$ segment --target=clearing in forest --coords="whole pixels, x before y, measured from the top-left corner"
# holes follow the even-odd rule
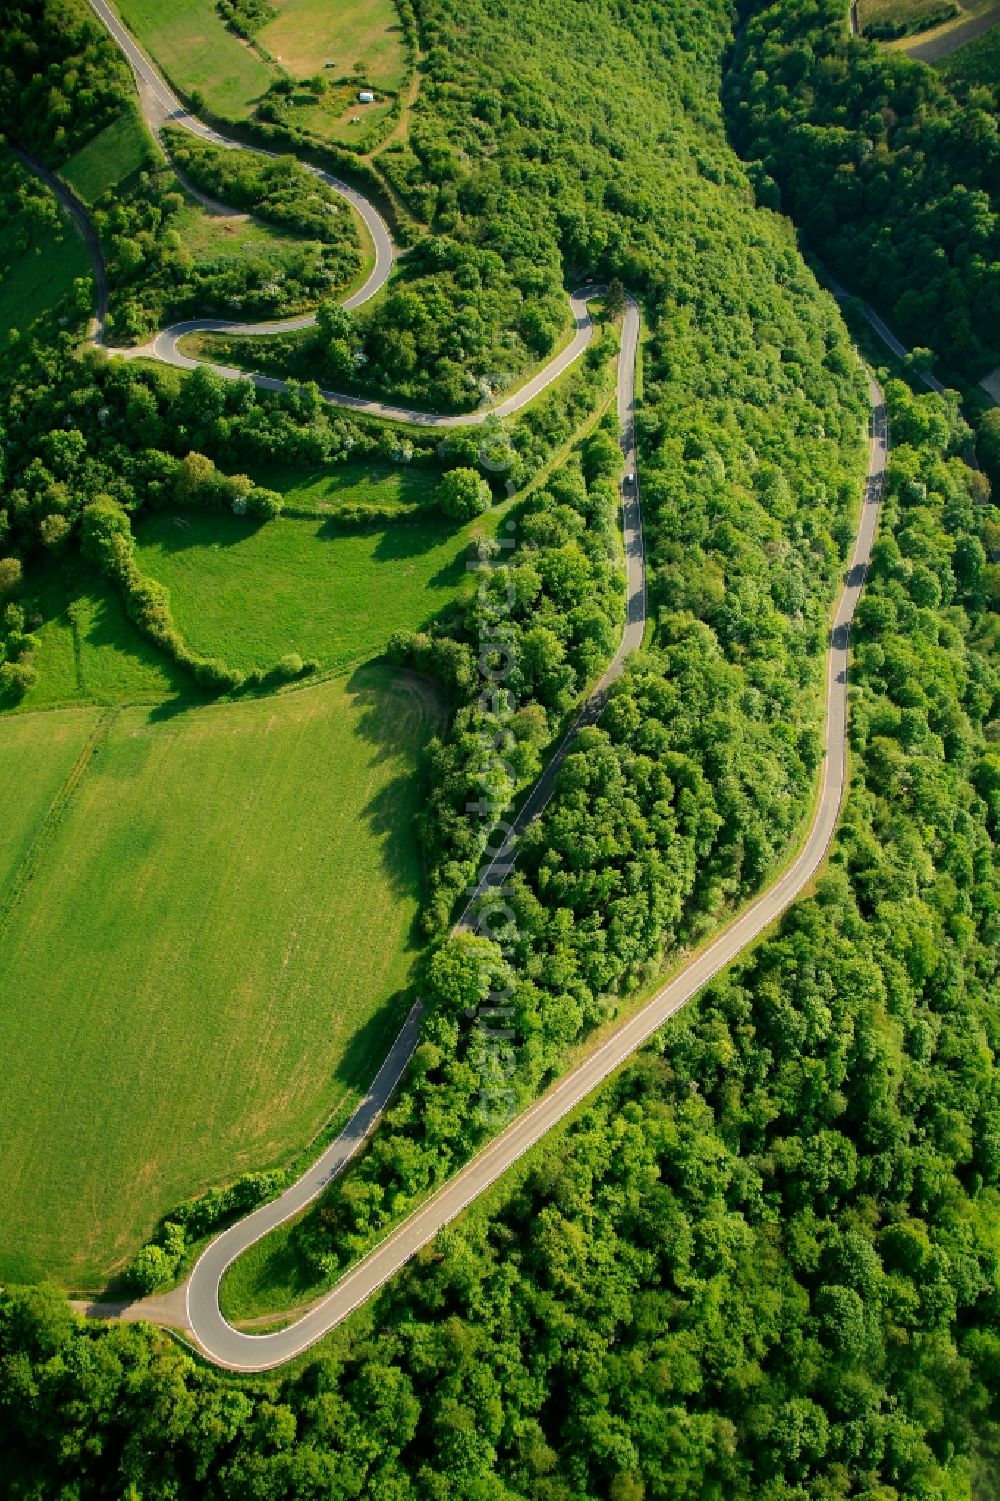
[[[324,669],[345,670],[382,653],[392,632],[424,627],[473,582],[468,567],[472,530],[490,528],[492,517],[459,528],[436,515],[401,518],[386,526],[344,531],[328,518],[276,520],[262,526],[249,519],[213,513],[176,515],[167,511],[145,518],[137,527],[140,566],[170,589],[174,616],[183,635],[195,649],[246,670],[269,667],[290,651],[317,660]],[[429,475],[411,476],[429,483]]]

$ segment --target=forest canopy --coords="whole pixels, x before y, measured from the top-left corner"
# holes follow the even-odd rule
[[[610,330],[567,384],[515,425],[416,437],[332,409],[305,378],[282,393],[77,352],[77,328],[26,342],[5,382],[0,568],[8,704],[32,666],[31,583],[38,561],[81,550],[106,572],[152,639],[206,690],[270,691],[212,658],[186,658],[164,591],[138,571],[131,522],[147,508],[252,509],[269,525],[278,500],[253,474],[274,460],[332,466],[352,452],[440,469],[434,503],[454,518],[481,513],[510,478],[515,550],[481,549],[482,591],[385,645],[390,659],[437,679],[449,716],[424,765],[423,1037],[403,1087],[367,1149],[291,1233],[286,1252],[316,1293],[495,1129],[478,1111],[485,1042],[468,1018],[486,983],[510,991],[509,1109],[528,1103],[586,1039],[764,883],[793,848],[811,809],[819,760],[830,605],[842,579],[861,501],[869,410],[864,376],[834,302],[806,266],[779,204],[840,272],[963,371],[996,361],[995,149],[974,103],[958,105],[921,71],[848,41],[842,9],[824,0],[750,7],[726,97],[741,161],[728,142],[719,94],[733,33],[729,4],[419,1],[425,69],[408,139],[389,145],[380,168],[411,217],[412,250],[386,297],[356,317],[326,298],[311,345],[278,351],[299,376],[352,368],[360,385],[458,408],[553,348],[568,285],[612,276],[642,299],[645,323],[638,439],[652,628],[600,719],[577,740],[513,878],[510,923],[489,939],[447,936],[492,830],[468,816],[498,724],[476,671],[484,624],[514,659],[507,760],[487,786],[500,808],[522,793],[616,643],[623,612],[616,421],[599,413]],[[885,383],[894,442],[882,528],[854,638],[850,794],[828,866],[788,918],[298,1369],[267,1379],[223,1378],[147,1327],[83,1325],[54,1289],[0,1292],[0,1443],[11,1497],[467,1498],[471,1501],[761,1497],[765,1501],[959,1501],[997,1463],[1000,1379],[1000,1019],[997,1014],[1000,808],[999,527],[955,394],[918,396],[897,378]],[[56,167],[113,119],[131,85],[108,42],[72,0],[35,0],[16,11],[1,53],[0,109]],[[154,1286],[205,1228],[197,1216],[166,1223],[139,1267]],[[154,255],[117,276],[144,328],[161,284]],[[154,169],[132,185],[145,231],[163,207]],[[251,164],[236,190],[285,203],[285,184]],[[187,168],[223,191],[219,163],[196,151]]]

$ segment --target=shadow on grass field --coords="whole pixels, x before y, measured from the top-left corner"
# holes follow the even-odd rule
[[[190,677],[146,639],[128,618],[121,597],[78,554],[36,562],[29,568],[25,579],[24,604],[39,646],[36,662],[39,678],[24,700],[24,708],[30,710],[80,703],[114,704],[123,702],[177,700],[184,706],[207,701]]]
[[[136,531],[141,568],[169,588],[176,624],[194,649],[243,669],[268,668],[289,652],[316,659],[324,670],[346,671],[382,653],[393,631],[421,629],[473,583],[466,566],[471,551],[472,526],[459,526],[433,515],[402,518],[386,524],[348,531],[326,515],[303,520],[282,518],[262,525],[249,518],[216,513],[161,513],[138,520]]]

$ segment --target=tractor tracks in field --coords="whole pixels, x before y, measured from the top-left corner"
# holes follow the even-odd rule
[[[92,762],[108,739],[119,712],[115,707],[101,710],[77,758],[42,818],[21,860],[0,900],[0,949],[4,943],[13,917],[68,811],[76,793]]]

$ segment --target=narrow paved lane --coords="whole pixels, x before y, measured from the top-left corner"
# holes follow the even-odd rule
[[[512,395],[472,412],[454,415],[440,415],[364,397],[324,389],[321,396],[332,405],[383,419],[442,429],[481,425],[490,415],[505,417],[523,409],[576,362],[590,344],[594,330],[585,299],[596,290],[590,287],[569,295],[574,328],[570,343]],[[194,117],[181,102],[105,0],[89,0],[91,7],[117,43],[134,73],[146,122],[155,133],[165,123],[172,123],[222,148],[236,150],[260,150],[224,136]],[[148,345],[133,349],[113,349],[109,352],[124,357],[151,357],[184,370],[204,365],[226,380],[251,380],[260,390],[286,391],[285,380],[193,359],[181,352],[177,344],[183,336],[201,332],[226,333],[250,337],[296,331],[315,325],[315,313],[263,323],[247,323],[236,320],[201,318],[181,321],[159,332]],[[391,273],[395,254],[390,232],[380,212],[358,191],[325,170],[304,163],[311,172],[351,202],[367,226],[375,247],[375,263],[362,288],[343,301],[343,306],[352,310],[370,300],[383,288]]]
[[[228,138],[200,121],[187,110],[105,0],[89,0],[92,9],[111,34],[129,64],[136,79],[144,115],[155,135],[164,122],[176,125],[219,147],[235,150],[254,149],[268,156],[277,154]],[[392,270],[394,249],[390,233],[383,217],[364,195],[333,174],[307,163],[302,163],[317,177],[350,202],[365,223],[374,245],[375,257],[371,273],[361,288],[344,301],[344,307],[355,308],[369,300],[384,286]]]
[[[14,154],[53,194],[72,218],[83,239],[90,256],[96,296],[96,311],[88,337],[91,343],[103,344],[108,312],[108,288],[104,261],[99,239],[83,204],[66,184],[51,172],[34,156],[9,139],[7,143]]]
[[[321,396],[332,405],[382,419],[426,427],[444,429],[481,425],[491,416],[506,417],[526,407],[578,360],[592,341],[594,330],[586,299],[600,290],[590,285],[569,295],[573,327],[572,339],[547,364],[512,395],[471,412],[456,414],[437,414],[365,397],[321,389]],[[249,380],[260,389],[281,392],[288,388],[284,380],[192,358],[182,353],[177,342],[186,335],[201,332],[222,332],[248,337],[264,336],[306,328],[316,322],[314,314],[297,318],[252,324],[216,319],[192,319],[173,325],[156,336],[151,345],[135,350],[111,351],[128,356],[148,355],[179,368],[192,370],[202,365],[227,380]]]
[[[204,1252],[186,1285],[187,1324],[210,1361],[247,1372],[268,1369],[292,1359],[341,1322],[595,1088],[783,912],[808,883],[824,857],[835,828],[845,788],[849,629],[871,557],[883,484],[888,438],[881,390],[870,381],[873,425],[868,477],[854,552],[831,630],[827,677],[825,755],[819,799],[813,821],[799,854],[780,878],[592,1053],[523,1114],[339,1281],[333,1291],[291,1326],[266,1336],[241,1333],[224,1321],[219,1306],[219,1286],[226,1267],[249,1246],[310,1202],[353,1155],[379,1116],[400,1077],[419,1035],[419,1006],[415,1006],[359,1110],[319,1161],[285,1194],[220,1235]],[[619,651],[519,814],[512,834],[482,877],[479,893],[500,882],[515,860],[517,836],[552,796],[558,769],[579,726],[596,721],[628,655],[641,645],[645,623],[646,593],[640,502],[634,438],[634,380],[640,325],[637,305],[630,300],[625,317],[618,380],[618,406],[627,474],[623,495],[623,528],[628,579],[628,615]],[[103,0],[89,0],[130,61],[144,99],[152,100],[158,114],[226,148],[240,148],[191,117]],[[503,416],[527,405],[582,354],[594,333],[583,291],[571,297],[576,328],[572,341],[545,369],[493,410]],[[386,281],[392,266],[392,244],[381,216],[358,193],[321,171],[317,174],[354,201],[376,240],[376,265],[369,280],[347,306],[366,301]],[[182,333],[208,329],[253,334],[305,326],[311,319],[298,319],[265,327],[199,319],[163,331],[153,344],[156,357],[185,368],[195,365],[176,348]],[[328,401],[380,416],[437,427],[468,426],[486,420],[488,411],[440,417],[327,391]],[[257,375],[253,380],[264,389],[282,389],[284,382]],[[245,378],[243,372],[221,368],[227,378]]]
[[[187,1287],[190,1328],[207,1356],[217,1364],[245,1371],[266,1370],[294,1358],[345,1319],[599,1085],[787,909],[812,878],[824,858],[836,826],[844,794],[846,777],[849,630],[866,576],[876,532],[886,464],[888,439],[885,408],[879,386],[871,379],[872,431],[868,474],[854,550],[834,616],[828,656],[825,747],[820,796],[811,827],[799,854],[779,879],[598,1048],[475,1157],[472,1161],[342,1278],[330,1294],[289,1327],[268,1335],[243,1334],[225,1323],[218,1308],[217,1263],[201,1258]]]
[[[868,324],[895,357],[903,361],[910,352],[886,323],[868,303],[849,292],[842,285],[830,272],[824,270],[824,276],[832,294],[838,303],[857,301],[860,305],[861,312]],[[938,394],[943,394],[946,388],[940,380],[931,373],[922,370],[916,372],[917,376],[928,389]]]
[[[229,1265],[252,1244],[296,1214],[336,1176],[363,1143],[396,1086],[418,1042],[421,1007],[416,1004],[370,1091],[339,1137],[308,1172],[282,1196],[227,1230],[207,1248],[193,1270],[187,1286],[187,1324],[205,1353],[217,1363],[244,1370],[264,1368],[284,1362],[340,1320],[340,1314],[317,1332],[265,1349],[263,1342],[274,1337],[251,1335],[235,1330],[223,1317],[218,1299],[221,1279]],[[630,298],[626,309],[618,364],[617,401],[626,476],[622,491],[622,519],[627,578],[627,612],[621,642],[610,665],[567,730],[562,742],[519,812],[503,845],[482,876],[476,896],[501,883],[516,862],[518,843],[525,828],[543,810],[554,790],[557,774],[580,726],[597,720],[606,703],[610,685],[620,675],[626,658],[643,643],[646,595],[644,556],[634,434],[635,384],[641,322],[638,304]],[[290,1328],[300,1331],[311,1328],[311,1313]],[[455,927],[467,926],[475,896]]]

